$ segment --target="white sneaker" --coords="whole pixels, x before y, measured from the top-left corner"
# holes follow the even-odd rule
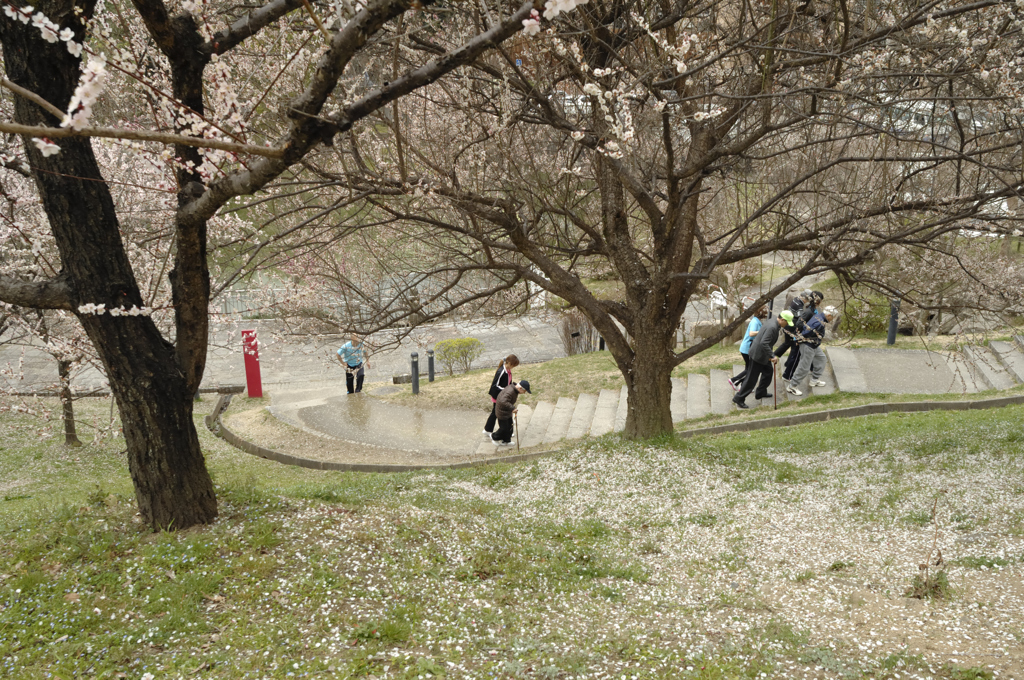
[[[803,393],[798,389],[791,385],[787,385],[786,390],[787,392],[796,396],[802,396]]]
[[[825,387],[826,383],[824,381],[818,380],[813,380],[808,384],[812,387]]]
[[[485,430],[482,431],[484,437],[489,439],[491,438],[493,433]]]
[[[514,442],[504,442],[496,441],[495,444],[498,448],[506,448],[514,446]]]

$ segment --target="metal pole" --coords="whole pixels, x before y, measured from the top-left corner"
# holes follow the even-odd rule
[[[428,382],[434,382],[434,350],[428,348],[427,352],[428,358]]]
[[[419,390],[419,375],[418,352],[411,352],[411,367],[412,389],[413,395],[418,394]]]
[[[901,302],[899,298],[890,299],[890,315],[887,342],[887,345],[894,345],[896,338],[899,311]]]

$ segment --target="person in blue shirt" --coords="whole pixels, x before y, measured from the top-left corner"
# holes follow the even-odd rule
[[[744,361],[744,369],[738,374],[727,380],[734,391],[737,391],[742,384],[748,370],[750,361],[749,354],[751,345],[753,340],[757,335],[763,325],[763,321],[768,315],[768,306],[762,305],[748,323],[745,334],[740,346],[739,350]]]
[[[348,395],[361,392],[364,379],[364,369],[369,367],[369,362],[365,355],[365,346],[362,339],[356,334],[351,334],[349,342],[345,343],[337,352],[338,359],[345,369],[346,373],[346,383]]]

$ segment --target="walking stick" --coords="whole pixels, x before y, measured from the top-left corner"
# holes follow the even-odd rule
[[[778,375],[777,366],[778,362],[776,360],[773,364],[773,382],[774,404],[774,410],[777,410],[777,381]]]
[[[515,430],[517,449],[517,454],[521,453],[520,452],[519,432],[517,418],[517,410],[513,412],[515,424]]]

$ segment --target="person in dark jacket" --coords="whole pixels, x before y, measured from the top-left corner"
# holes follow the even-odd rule
[[[496,416],[494,404],[501,391],[506,387],[512,383],[512,379],[511,370],[519,365],[519,360],[515,354],[509,354],[498,366],[489,389],[489,397],[492,403],[492,409],[483,429],[483,433],[485,437],[490,438],[493,433],[496,422]]]
[[[794,327],[784,330],[785,342],[776,350],[775,355],[781,357],[790,347],[792,349],[784,367],[783,376],[784,380],[790,380],[800,360],[801,344],[803,340],[806,323],[816,314],[824,297],[820,291],[804,291],[805,295],[809,293],[808,299],[800,312],[794,312]]]
[[[792,375],[790,382],[785,389],[790,393],[800,397],[803,393],[798,387],[809,372],[811,376],[810,387],[825,387],[826,383],[821,378],[827,363],[827,358],[820,346],[826,332],[827,325],[831,323],[835,317],[836,309],[830,306],[818,311],[805,323],[805,329],[802,334],[803,340],[800,344],[800,355],[799,362]]]
[[[503,389],[499,394],[495,403],[495,411],[497,419],[498,429],[492,436],[492,441],[499,446],[510,446],[513,432],[513,414],[517,413],[515,406],[516,401],[520,393],[530,393],[530,383],[524,380],[517,383],[513,383]]]
[[[772,383],[773,365],[779,360],[773,353],[773,348],[782,330],[793,324],[794,315],[791,311],[785,310],[779,314],[777,318],[766,322],[752,343],[750,351],[750,364],[742,386],[733,399],[738,408],[744,409],[749,408],[745,402],[746,397],[757,387],[754,397],[760,399],[768,397],[767,387]]]

